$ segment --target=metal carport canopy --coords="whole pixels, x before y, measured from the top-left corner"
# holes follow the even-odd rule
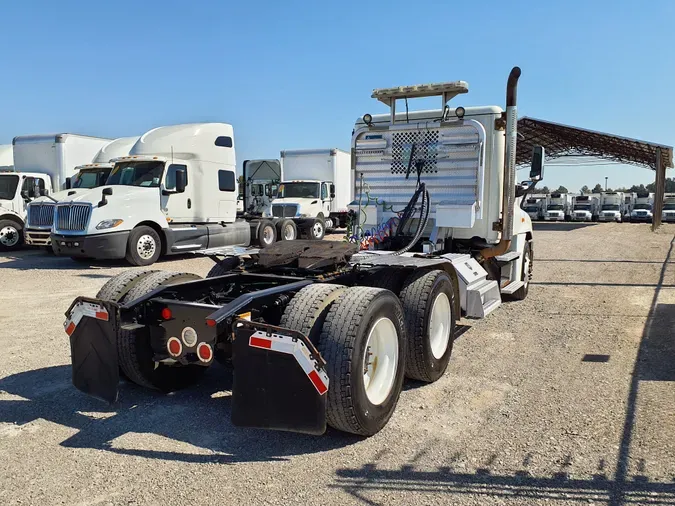
[[[544,147],[547,159],[568,156],[584,156],[595,157],[609,160],[619,163],[635,165],[656,170],[657,166],[657,152],[660,152],[661,168],[673,168],[673,147],[565,125],[528,117],[523,117],[518,120],[517,165],[523,165],[529,163],[532,155],[532,150],[535,145],[540,145]]]

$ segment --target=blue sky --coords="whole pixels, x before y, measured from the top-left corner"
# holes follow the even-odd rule
[[[238,159],[278,157],[280,149],[348,147],[354,120],[366,112],[385,112],[385,107],[369,97],[372,88],[463,79],[469,82],[470,93],[452,101],[457,105],[503,105],[505,81],[511,67],[518,64],[523,70],[519,91],[519,114],[673,145],[675,141],[675,68],[673,64],[675,2],[653,0],[649,2],[581,1],[554,2],[356,1],[325,2],[277,1],[57,1],[3,2],[0,47],[4,48],[0,87],[0,143],[9,143],[15,135],[54,132],[70,132],[109,137],[136,135],[158,125],[217,120],[234,124]],[[548,168],[545,182],[549,187],[563,184],[573,190],[609,179],[609,186],[651,182],[654,173],[645,169],[617,166]]]

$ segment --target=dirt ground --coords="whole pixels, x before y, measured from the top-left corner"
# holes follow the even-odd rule
[[[527,300],[508,303],[483,321],[464,321],[446,376],[430,386],[407,381],[394,417],[383,431],[368,440],[331,431],[321,437],[236,428],[230,423],[230,377],[225,369],[213,366],[199,386],[164,397],[124,383],[119,404],[108,406],[82,394],[72,387],[68,340],[63,328],[64,312],[76,295],[94,295],[107,278],[128,268],[122,264],[100,263],[90,266],[28,250],[0,258],[0,505],[186,504],[319,504],[323,505],[542,504],[675,504],[675,254],[671,253],[675,226],[669,224],[652,234],[646,224],[536,224],[534,278]],[[207,258],[184,257],[159,263],[157,268],[205,274],[213,263]]]

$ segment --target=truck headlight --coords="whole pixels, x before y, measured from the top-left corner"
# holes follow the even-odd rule
[[[119,219],[111,219],[107,220],[104,220],[98,223],[95,228],[99,230],[108,229],[116,227],[123,223],[123,220]]]

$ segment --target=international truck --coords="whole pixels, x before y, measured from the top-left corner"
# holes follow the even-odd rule
[[[71,177],[66,179],[65,190],[35,199],[27,205],[27,225],[24,231],[25,242],[29,245],[51,247],[51,230],[53,225],[55,204],[59,201],[90,189],[98,187],[105,183],[113,167],[112,159],[126,155],[140,137],[126,137],[113,140],[102,147],[90,163],[75,167],[75,174]]]
[[[519,207],[526,190],[516,183],[517,87],[520,69],[515,67],[508,78],[506,107],[451,107],[447,101],[469,90],[464,81],[373,90],[372,96],[390,106],[389,115],[365,115],[356,122],[351,141],[355,204],[350,206],[353,238],[351,242],[297,240],[279,242],[254,254],[208,252],[216,262],[204,280],[193,274],[133,269],[109,279],[95,297],[77,297],[66,312],[65,331],[69,335],[74,385],[85,393],[113,402],[117,399],[120,374],[146,388],[168,391],[191,385],[217,360],[231,364],[233,372],[230,416],[234,425],[321,434],[328,425],[342,431],[368,436],[384,428],[396,407],[405,377],[429,383],[439,380],[447,370],[459,315],[481,319],[496,310],[505,298],[523,299],[528,295],[533,263],[533,232],[529,216]],[[395,102],[441,95],[442,109],[396,113]],[[534,147],[529,189],[542,177],[544,150]]]
[[[653,219],[653,215],[654,193],[637,193],[635,199],[632,209],[628,217],[628,221],[633,222],[643,222],[652,223]]]
[[[241,189],[242,201],[242,210],[246,213],[251,215],[260,216],[268,209],[271,204],[272,200],[276,195],[277,190],[282,178],[282,170],[279,160],[246,160],[243,164],[243,174],[244,184]]]
[[[543,220],[545,212],[547,199],[546,195],[533,195],[527,197],[523,205],[523,209],[529,216],[531,220]]]
[[[664,202],[662,214],[662,221],[667,223],[668,222],[675,222],[675,193],[664,193]]]
[[[598,218],[600,206],[600,195],[575,195],[573,198],[573,205],[571,217],[571,220],[577,222],[595,222]]]
[[[348,206],[353,201],[354,173],[351,169],[351,154],[335,148],[330,149],[286,150],[281,152],[281,167],[283,179],[271,204],[265,212],[264,216],[276,218],[289,218],[294,221],[300,234],[311,239],[322,239],[326,232],[331,232],[337,228],[345,228],[347,224]]]
[[[14,172],[3,172],[0,176],[0,186],[3,190],[0,199],[0,250],[11,250],[20,247],[24,241],[24,231],[26,223],[27,205],[36,198],[66,189],[66,180],[75,174],[75,167],[90,162],[99,151],[111,139],[64,133],[60,134],[19,136],[14,138],[12,148],[14,164]]]
[[[621,223],[623,218],[625,204],[624,195],[622,192],[601,192],[601,210],[598,219],[601,222],[616,222]]]
[[[565,193],[553,192],[555,193],[550,194],[544,218],[547,221],[568,221],[571,219],[572,195]]]
[[[55,204],[54,221],[51,236],[52,246],[56,254],[81,259],[125,259],[133,265],[150,265],[163,255],[173,255],[215,248],[257,245],[263,248],[272,245],[277,239],[277,220],[241,218],[237,216],[237,187],[235,150],[232,125],[223,123],[196,123],[155,128],[141,136],[126,156],[113,159],[114,166],[104,186],[77,193]],[[281,226],[294,225],[290,219]]]

